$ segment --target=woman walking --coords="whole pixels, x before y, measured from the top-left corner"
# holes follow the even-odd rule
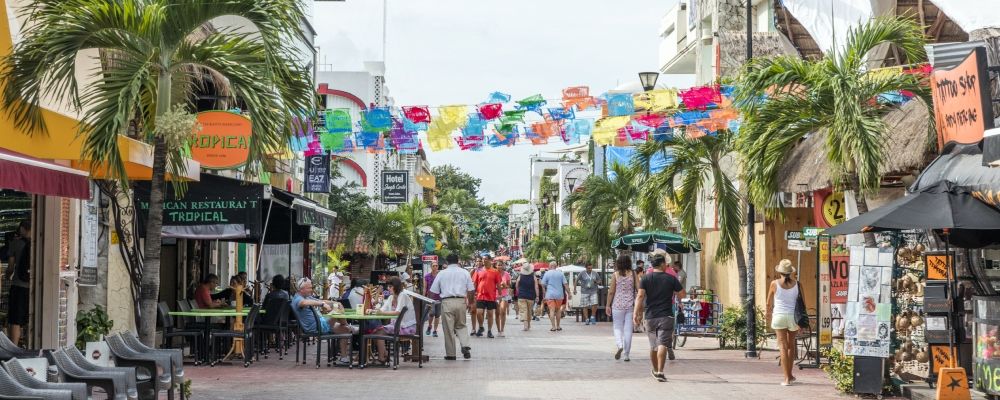
[[[500,292],[498,298],[498,308],[496,314],[498,333],[499,331],[499,337],[505,337],[505,329],[509,303],[512,298],[510,293],[511,281],[511,275],[506,266],[501,269],[501,275]]]
[[[613,318],[613,327],[617,348],[615,355],[616,360],[621,359],[624,352],[624,361],[629,361],[633,330],[633,312],[637,283],[636,274],[632,269],[632,259],[627,255],[620,255],[615,263],[615,271],[610,283],[606,304],[606,313]]]
[[[531,322],[534,317],[532,312],[539,293],[539,279],[534,275],[531,263],[523,263],[520,267],[519,275],[516,283],[519,315],[523,325],[522,331],[526,331],[530,330]]]
[[[788,386],[797,379],[792,374],[792,370],[795,348],[795,335],[799,328],[795,314],[796,306],[801,300],[801,292],[797,281],[791,277],[796,271],[789,260],[783,258],[775,268],[780,277],[770,283],[767,298],[767,319],[770,320],[771,328],[775,331],[780,353],[780,361],[784,374],[784,380],[780,385]]]

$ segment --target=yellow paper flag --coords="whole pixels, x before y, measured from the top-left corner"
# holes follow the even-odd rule
[[[609,145],[614,144],[614,141],[617,135],[617,131],[627,125],[632,117],[628,116],[618,116],[616,117],[608,117],[602,118],[596,121],[592,135],[595,144],[602,145]]]
[[[465,124],[468,117],[466,105],[453,105],[451,106],[445,106],[440,108],[440,120],[443,125],[450,128],[449,131]]]
[[[677,89],[658,89],[650,91],[637,93],[633,97],[636,112],[637,111],[661,112],[672,109],[677,108]]]

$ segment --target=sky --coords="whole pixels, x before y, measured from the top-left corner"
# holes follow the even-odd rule
[[[659,26],[664,15],[677,0],[510,0],[499,2],[468,0],[387,0],[386,81],[397,106],[471,104],[483,102],[491,92],[499,91],[511,94],[515,100],[540,93],[547,99],[559,98],[563,87],[588,86],[594,96],[622,84],[638,81],[638,71],[658,71]],[[320,64],[328,64],[335,70],[362,70],[363,61],[382,61],[383,2],[376,0],[348,0],[344,2],[316,2],[313,17]],[[431,166],[451,164],[482,180],[480,194],[488,203],[528,198],[530,182],[530,156],[565,147],[562,143],[542,146],[520,145],[509,148],[488,148],[477,152],[454,150],[427,153]],[[660,76],[660,82],[668,86],[687,87],[694,81],[691,76]]]

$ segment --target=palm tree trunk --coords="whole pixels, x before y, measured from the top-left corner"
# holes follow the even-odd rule
[[[734,246],[734,255],[737,265],[739,281],[739,295],[741,300],[741,304],[747,304],[748,298],[747,266],[746,257],[744,251],[743,244],[740,240],[736,240]]]
[[[162,214],[164,198],[167,149],[165,140],[161,137],[154,138],[153,161],[150,189],[149,209],[146,227],[146,233],[143,269],[140,280],[140,317],[139,336],[143,343],[150,347],[155,346],[156,326],[156,308],[159,297],[160,277],[160,267],[162,236]],[[171,76],[168,71],[162,71],[158,78],[158,93],[156,115],[160,116],[167,112],[170,106]]]
[[[856,175],[852,175],[849,179],[848,184],[854,195],[856,200],[856,204],[859,215],[866,214],[869,210],[865,196],[861,194],[859,182]],[[876,247],[876,242],[874,233],[868,232],[863,234],[866,247]]]

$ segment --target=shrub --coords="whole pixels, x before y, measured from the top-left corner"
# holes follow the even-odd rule
[[[113,321],[109,320],[107,315],[103,309],[99,306],[95,306],[94,308],[88,311],[78,313],[76,318],[77,330],[76,345],[82,352],[85,348],[87,342],[93,342],[100,341],[103,336],[108,334],[113,326]]]
[[[742,306],[731,306],[725,308],[721,316],[719,339],[721,348],[728,349],[745,349],[747,344],[746,340],[747,336],[746,318],[746,314]],[[756,307],[757,320],[756,329],[757,346],[763,346],[766,341],[766,331],[763,311]]]
[[[837,390],[843,393],[853,393],[853,357],[845,355],[839,350],[834,347],[830,347],[822,350],[822,355],[828,358],[829,364],[823,366],[823,369],[834,382]]]

